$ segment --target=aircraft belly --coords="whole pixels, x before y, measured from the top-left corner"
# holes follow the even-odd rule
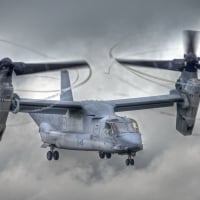
[[[77,145],[77,138],[76,134],[65,134],[61,137],[58,137],[56,141],[56,146],[59,148],[68,149],[72,149],[76,147]]]
[[[89,134],[77,134],[73,133],[71,134],[66,134],[62,136],[57,137],[55,144],[58,148],[76,150],[95,151],[106,151],[111,152],[115,149],[114,148],[113,144],[108,142],[102,141],[100,139],[92,140]]]
[[[99,139],[99,141],[86,140],[82,142],[84,143],[83,144],[82,148],[86,149],[84,150],[100,151],[112,152],[113,150],[113,145],[110,143],[105,143],[104,141],[100,141]]]
[[[54,131],[47,133],[41,132],[42,139],[44,143],[48,143],[49,145],[54,144],[57,148],[64,149],[73,150],[92,151],[101,151],[115,153],[121,153],[125,151],[127,151],[128,147],[127,145],[123,145],[123,144],[119,142],[117,143],[113,143],[113,140],[111,140],[107,138],[91,137],[91,135],[90,134],[80,133],[71,133],[53,132]],[[134,149],[137,151],[140,149]]]

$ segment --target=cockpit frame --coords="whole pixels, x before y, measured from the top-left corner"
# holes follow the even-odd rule
[[[139,128],[137,122],[135,120],[128,118],[122,118],[118,119],[112,119],[106,120],[105,125],[105,133],[111,135],[115,135],[123,133],[132,133],[139,132]]]

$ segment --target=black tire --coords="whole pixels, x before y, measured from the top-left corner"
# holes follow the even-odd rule
[[[133,158],[132,160],[131,158],[130,163],[133,167],[135,163]]]
[[[99,152],[99,155],[100,159],[104,159],[105,157],[105,153],[103,152]]]
[[[47,160],[51,161],[53,157],[53,153],[50,151],[48,151],[47,154]]]
[[[53,154],[54,161],[55,160],[59,160],[59,152],[58,151],[54,151]]]
[[[130,159],[126,159],[126,161],[125,162],[128,167],[130,164]]]
[[[109,159],[110,159],[112,155],[110,154],[112,153],[106,153],[106,158]]]

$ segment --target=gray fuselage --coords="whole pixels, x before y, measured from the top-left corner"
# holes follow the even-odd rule
[[[89,101],[83,103],[83,108],[82,112],[70,111],[64,115],[44,115],[46,114],[36,115],[32,114],[32,116],[40,127],[39,131],[43,142],[47,145],[55,145],[56,148],[75,150],[96,151],[101,151],[113,153],[117,153],[121,154],[129,152],[134,152],[134,153],[143,149],[142,141],[138,126],[135,120],[130,119],[125,117],[120,117],[115,114],[112,108],[108,105],[101,102]]]

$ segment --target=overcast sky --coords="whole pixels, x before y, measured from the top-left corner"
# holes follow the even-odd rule
[[[113,51],[114,56],[129,56],[171,58],[183,56],[182,31],[186,29],[200,30],[200,0],[93,0],[24,0],[20,1],[0,0],[0,40],[8,40],[40,52],[39,54],[0,41],[0,51],[1,57],[9,56],[14,60],[24,61],[67,60],[78,58],[87,59],[91,65],[93,72],[91,80],[81,87],[74,90],[74,97],[79,100],[86,99],[111,99],[144,96],[168,93],[169,89],[173,88],[173,84],[166,83],[162,86],[142,79],[127,71],[113,61],[109,56],[109,49],[118,44]],[[143,137],[145,151],[139,152],[135,160],[137,165],[133,168],[127,168],[124,164],[125,156],[114,155],[111,160],[99,160],[97,152],[91,153],[60,150],[61,157],[59,162],[46,162],[46,149],[40,149],[41,142],[38,129],[29,116],[24,114],[10,115],[6,132],[0,145],[0,199],[10,200],[69,199],[126,199],[157,200],[179,199],[184,200],[200,198],[199,188],[200,182],[200,134],[200,121],[197,120],[193,137],[184,137],[175,130],[175,108],[121,113],[137,120]],[[55,72],[36,76],[14,77],[14,83],[15,89],[44,90],[59,89],[59,73]],[[175,81],[179,74],[174,72],[143,70],[145,72]],[[18,93],[22,96],[44,98],[55,93]],[[80,72],[80,81],[87,77],[87,70]],[[76,72],[70,72],[72,81],[76,80]],[[106,73],[111,63],[113,67],[110,75]],[[40,54],[46,54],[48,58]],[[160,51],[152,52],[159,49]]]

